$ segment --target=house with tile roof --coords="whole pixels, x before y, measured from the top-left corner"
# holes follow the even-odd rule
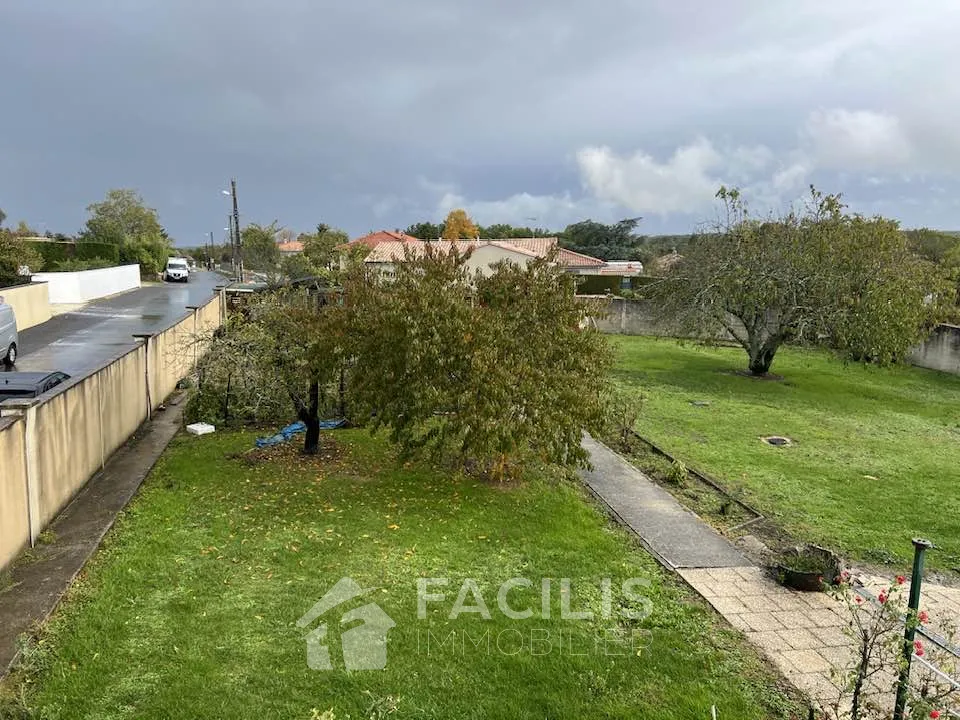
[[[505,241],[493,240],[467,240],[449,241],[441,240],[427,242],[407,239],[403,241],[382,242],[376,245],[364,259],[368,267],[374,268],[388,275],[392,274],[396,264],[402,262],[408,257],[422,257],[429,247],[432,251],[445,254],[454,251],[464,254],[471,253],[466,262],[467,269],[471,274],[478,271],[486,275],[490,273],[496,263],[506,260],[525,267],[531,260],[541,256],[536,252]]]
[[[641,263],[611,263],[561,247],[556,237],[514,238],[495,240],[478,239],[449,241],[445,240],[422,241],[407,235],[382,231],[361,238],[353,242],[365,241],[373,246],[365,260],[365,264],[391,275],[395,265],[409,255],[413,257],[421,256],[428,245],[436,252],[448,252],[454,248],[461,253],[472,252],[466,264],[470,272],[479,271],[487,275],[495,263],[506,259],[524,267],[532,258],[543,257],[555,251],[555,262],[567,272],[583,277],[586,284],[591,284],[589,278],[596,278],[602,286],[621,287],[624,282],[621,277],[631,278],[642,273],[643,267]]]
[[[544,257],[555,251],[555,262],[567,272],[581,277],[579,292],[596,293],[614,292],[633,287],[634,278],[644,273],[641,262],[609,262],[561,247],[557,237],[456,240],[436,240],[424,241],[401,232],[382,230],[356,239],[340,248],[345,249],[362,245],[370,249],[364,260],[365,264],[388,275],[393,275],[395,265],[408,256],[420,257],[428,246],[436,252],[448,252],[454,248],[461,253],[471,252],[467,262],[468,271],[489,274],[493,265],[505,259],[523,267],[536,257]]]
[[[370,248],[371,250],[381,243],[390,242],[422,242],[417,238],[406,234],[401,231],[396,231],[380,230],[352,240],[344,245],[345,248],[354,248],[360,246],[364,246]]]
[[[297,240],[289,240],[282,242],[278,242],[277,247],[281,256],[297,255],[303,252],[304,248],[304,242]]]

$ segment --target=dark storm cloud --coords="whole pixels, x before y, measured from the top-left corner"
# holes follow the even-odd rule
[[[938,186],[955,187],[951,163],[960,158],[956,128],[960,94],[947,79],[956,56],[957,9],[945,0],[909,10],[894,2],[808,3],[764,2],[572,2],[478,2],[358,0],[350,3],[285,0],[276,2],[0,0],[0,52],[5,110],[0,128],[0,204],[10,216],[55,230],[75,231],[84,221],[84,207],[112,187],[137,187],[181,243],[196,242],[207,230],[221,230],[228,207],[218,192],[233,174],[239,178],[244,218],[306,229],[321,219],[357,232],[434,217],[455,203],[465,205],[484,222],[537,217],[541,225],[561,225],[588,214],[610,218],[643,212],[654,228],[685,230],[702,212],[717,181],[737,181],[771,203],[786,198],[811,179],[834,185],[853,173],[858,200],[926,224],[960,224],[948,202],[916,204],[917,184],[901,182],[904,175],[935,174]]]

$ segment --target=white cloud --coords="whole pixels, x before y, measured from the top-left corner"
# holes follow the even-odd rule
[[[436,208],[436,217],[444,217],[451,209],[462,208],[479,224],[508,223],[521,226],[544,227],[562,227],[567,224],[589,217],[606,217],[609,209],[591,198],[573,198],[567,193],[560,195],[532,195],[528,193],[518,193],[503,199],[491,200],[470,200],[458,193],[448,191],[438,200]]]
[[[583,193],[536,194],[521,192],[496,200],[471,200],[464,196],[456,185],[419,180],[420,187],[439,199],[434,208],[440,217],[455,207],[464,207],[482,225],[496,222],[557,227],[589,217],[609,221],[630,213],[658,217],[660,221],[678,216],[695,223],[715,208],[715,194],[720,185],[738,186],[756,212],[777,211],[799,199],[811,181],[829,191],[840,190],[858,181],[865,187],[909,182],[916,173],[923,175],[931,167],[921,151],[926,141],[920,128],[890,112],[837,107],[800,114],[793,124],[795,143],[775,149],[765,144],[742,145],[724,144],[702,135],[659,158],[643,147],[624,155],[605,145],[582,146],[575,156]]]
[[[839,108],[824,111],[820,110],[810,113],[803,132],[804,138],[810,143],[817,163],[821,167],[844,171],[859,171],[875,169],[895,169],[907,166],[913,157],[912,145],[898,117],[891,114],[865,110],[854,111]]]
[[[714,171],[722,168],[727,162],[706,138],[701,137],[692,143],[678,148],[666,162],[659,162],[649,154],[639,150],[628,158],[619,156],[607,147],[585,147],[576,154],[583,184],[598,200],[613,202],[635,212],[667,214],[674,212],[688,213],[709,206],[721,180]]]

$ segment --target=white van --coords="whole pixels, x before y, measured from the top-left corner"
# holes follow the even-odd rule
[[[16,361],[19,346],[19,342],[16,319],[13,308],[0,297],[0,357],[5,365],[9,367],[13,366]]]
[[[188,282],[189,274],[189,270],[187,260],[183,258],[170,257],[167,262],[163,277],[164,281]]]

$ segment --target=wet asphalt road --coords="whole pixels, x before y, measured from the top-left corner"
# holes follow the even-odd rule
[[[63,371],[75,377],[97,369],[108,360],[137,344],[134,334],[152,333],[164,329],[188,314],[187,306],[200,306],[213,296],[215,286],[227,282],[224,277],[215,273],[199,271],[190,275],[189,283],[146,287],[89,304],[79,310],[60,315],[45,323],[20,332],[20,353],[14,371]]]

